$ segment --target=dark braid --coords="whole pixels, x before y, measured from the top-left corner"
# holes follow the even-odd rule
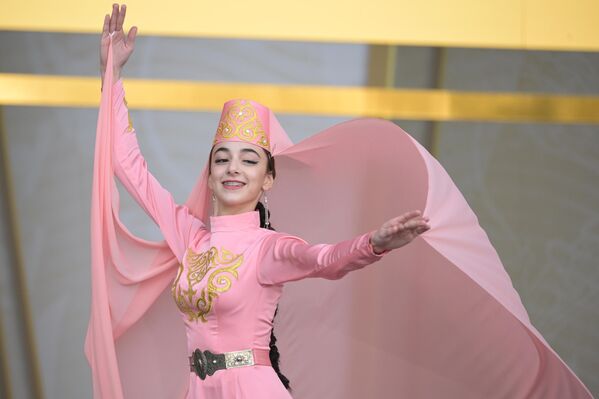
[[[290,390],[290,384],[289,380],[286,376],[281,373],[279,363],[279,359],[280,355],[278,349],[276,345],[276,338],[274,334],[274,326],[271,330],[270,345],[269,343],[270,349],[269,355],[272,366],[276,372],[286,389]],[[255,210],[258,210],[260,214],[260,224],[263,229],[265,225],[265,209],[262,203],[258,202]],[[273,316],[273,324],[274,322],[274,318],[278,311],[278,305]],[[270,223],[268,229],[275,230]],[[270,210],[268,213],[270,220]]]
[[[276,345],[276,338],[274,334],[274,328],[271,330],[270,345],[270,350],[269,355],[272,366],[285,388],[291,391],[289,379],[281,373],[279,363],[280,354]],[[266,212],[264,205],[260,202],[258,202],[255,209],[259,211],[260,217],[260,224],[261,228],[265,228]],[[273,178],[275,176],[274,159],[267,151],[268,165],[268,172],[273,174]],[[274,318],[278,311],[278,305],[273,316],[273,324],[274,322]],[[270,223],[268,229],[275,230]],[[268,211],[268,217],[270,221],[270,211]]]

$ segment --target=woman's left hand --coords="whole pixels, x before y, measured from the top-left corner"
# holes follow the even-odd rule
[[[389,220],[382,225],[378,230],[374,232],[370,239],[370,241],[374,249],[375,253],[381,253],[387,250],[391,250],[406,245],[419,235],[430,229],[428,224],[429,218],[425,216],[421,216],[420,210],[415,210]]]

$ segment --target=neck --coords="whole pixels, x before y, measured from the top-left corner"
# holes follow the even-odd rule
[[[252,230],[260,228],[260,216],[258,211],[251,211],[249,212],[232,215],[210,216],[209,221],[211,232],[215,233],[220,232],[231,232],[245,230]]]
[[[256,206],[258,201],[256,201],[252,204],[242,204],[237,206],[227,207],[221,204],[217,204],[216,209],[214,212],[214,216],[218,216],[235,215],[252,211],[256,210]]]

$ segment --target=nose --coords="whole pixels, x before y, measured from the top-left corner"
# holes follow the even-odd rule
[[[234,159],[231,159],[229,163],[228,162],[227,174],[234,175],[232,174],[237,174],[239,173],[239,169],[238,160]]]

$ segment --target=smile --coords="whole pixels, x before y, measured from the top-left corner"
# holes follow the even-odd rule
[[[224,188],[228,190],[238,190],[245,186],[245,183],[236,181],[224,181],[223,184]]]

